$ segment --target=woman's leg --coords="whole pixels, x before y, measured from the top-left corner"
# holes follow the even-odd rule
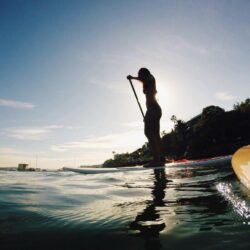
[[[159,141],[159,138],[156,136],[154,136],[153,141],[153,155],[154,161],[159,162],[160,162],[161,158],[161,145]]]
[[[155,131],[147,131],[146,136],[148,138],[149,144],[152,150],[153,157],[153,161],[156,162],[160,162],[161,160],[162,153],[160,152],[162,151],[161,148],[161,140],[159,136],[158,136],[154,133],[153,132]]]
[[[146,114],[145,119],[145,134],[148,139],[150,145],[152,150],[153,156],[153,161],[157,163],[161,162],[162,152],[162,142],[160,136],[160,125],[161,111],[160,107],[158,108],[149,109]]]

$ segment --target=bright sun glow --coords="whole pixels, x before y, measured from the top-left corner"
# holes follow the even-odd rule
[[[158,76],[156,82],[157,86],[157,95],[156,97],[160,104],[163,108],[171,106],[172,102],[171,92],[172,92],[170,84],[171,81],[165,77]]]
[[[158,82],[157,87],[157,93],[156,97],[159,102],[163,105],[165,105],[168,101],[169,103],[170,98],[169,97],[169,93],[167,87],[163,84],[165,83]]]
[[[175,105],[176,100],[174,98],[175,94],[176,96],[176,91],[173,84],[174,81],[166,77],[159,75],[157,75],[156,81],[157,93],[156,97],[162,109],[161,127],[161,131],[162,130],[169,132],[173,128],[173,124],[170,118],[173,114],[172,112],[173,108],[176,104]]]

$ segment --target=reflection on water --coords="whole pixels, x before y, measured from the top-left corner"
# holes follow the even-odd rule
[[[168,227],[172,224],[172,231],[177,230],[173,228],[173,224],[188,228],[191,232],[218,231],[218,227],[229,226],[236,222],[228,215],[228,211],[232,205],[241,216],[242,224],[249,224],[249,211],[250,211],[249,200],[241,200],[232,195],[234,189],[228,190],[228,186],[223,185],[221,181],[235,181],[234,175],[228,166],[222,167],[218,173],[218,168],[211,166],[211,167],[179,169],[168,169],[166,175],[165,170],[154,170],[153,186],[151,188],[152,199],[146,202],[145,208],[137,214],[134,221],[128,224],[133,236],[141,237],[144,239],[145,249],[161,249],[162,247],[160,234],[163,230],[163,235],[169,233]],[[223,195],[225,199],[221,199]],[[248,222],[244,222],[246,218]],[[228,204],[229,200],[231,204]]]
[[[134,249],[138,250],[167,249],[182,249],[188,247],[194,249],[219,249],[218,242],[223,242],[223,246],[229,249],[249,249],[248,239],[250,230],[249,224],[250,220],[250,191],[244,188],[237,180],[229,165],[224,166],[194,167],[183,168],[177,167],[154,171],[93,175],[84,175],[67,172],[41,173],[28,173],[0,171],[0,241],[1,249],[94,249]]]
[[[165,196],[165,189],[167,185],[167,180],[164,168],[163,170],[154,170],[154,184],[151,192],[153,197],[152,201],[148,203],[146,207],[142,212],[137,215],[134,221],[130,223],[130,229],[139,231],[139,235],[145,239],[145,249],[154,249],[156,250],[161,248],[161,244],[159,238],[159,233],[166,227],[165,222],[161,220],[160,215],[157,211],[157,207],[164,207],[164,203],[163,200]]]

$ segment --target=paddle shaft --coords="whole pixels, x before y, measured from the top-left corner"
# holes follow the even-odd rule
[[[137,102],[140,109],[141,113],[143,117],[144,120],[145,116],[141,106],[137,95],[133,85],[132,82],[132,81],[130,78],[129,81],[131,85],[133,91]]]

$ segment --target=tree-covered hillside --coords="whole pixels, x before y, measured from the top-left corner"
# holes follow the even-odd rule
[[[215,106],[211,106],[204,108],[201,114],[186,122],[178,119],[173,115],[171,119],[174,123],[174,127],[171,132],[167,133],[163,132],[162,137],[165,158],[177,160],[185,158],[188,159],[196,159],[231,154],[240,147],[244,145],[250,144],[250,99],[248,98],[243,102],[235,104],[233,110],[226,112],[222,108]],[[103,164],[104,167],[115,167],[139,165],[151,160],[151,151],[147,142],[142,147],[131,153],[117,154],[114,153],[113,159],[106,160]]]

